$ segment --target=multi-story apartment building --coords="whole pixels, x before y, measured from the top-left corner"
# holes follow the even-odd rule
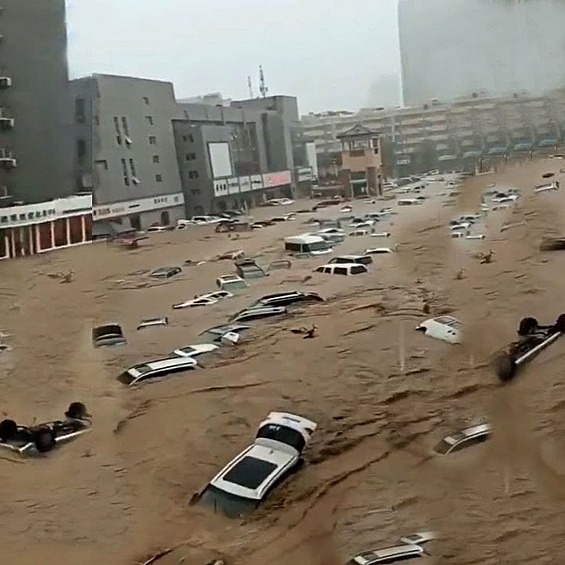
[[[565,1],[556,0],[399,0],[399,36],[401,57],[403,104],[409,106],[426,103],[435,98],[445,102],[483,90],[497,97],[527,90],[536,96],[565,86]]]
[[[183,217],[242,207],[250,207],[279,191],[290,196],[296,151],[294,132],[299,124],[296,98],[281,96],[232,102],[228,107],[177,102],[172,83],[137,78],[103,75],[95,75],[72,81],[71,88],[74,104],[74,176],[76,189],[93,191],[94,203],[94,219],[99,226],[101,221],[138,229],[154,224],[170,224]]]
[[[66,57],[67,42],[65,20],[65,0],[3,0],[0,4],[0,203],[7,205],[13,202],[24,202],[35,203],[58,197],[66,196],[72,193],[71,174],[70,131],[68,117],[68,77]]]
[[[325,165],[328,170],[335,168],[335,160],[341,149],[338,136],[359,123],[376,132],[388,143],[383,145],[383,165],[401,175],[405,172],[423,170],[444,164],[446,168],[463,165],[483,157],[558,145],[565,142],[565,89],[542,96],[529,96],[525,93],[496,98],[478,94],[465,98],[456,99],[450,104],[437,102],[413,107],[387,109],[364,109],[357,112],[330,112],[302,116],[302,132],[304,140],[315,142],[322,176]]]

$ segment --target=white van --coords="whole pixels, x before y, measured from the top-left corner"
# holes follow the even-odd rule
[[[314,272],[329,274],[344,275],[352,275],[363,274],[368,272],[368,268],[364,265],[356,263],[335,263],[331,264],[328,264],[317,267]]]
[[[318,255],[330,253],[332,250],[331,242],[326,241],[323,237],[316,235],[311,235],[308,234],[300,236],[292,236],[284,239],[285,250],[293,253],[304,254]]]

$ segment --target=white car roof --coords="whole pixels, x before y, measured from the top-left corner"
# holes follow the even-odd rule
[[[281,412],[271,412],[263,422],[258,426],[260,428],[268,424],[276,424],[289,427],[297,431],[303,435],[306,435],[305,439],[309,442],[310,435],[318,428],[316,423],[306,418],[289,413]]]
[[[395,557],[401,557],[411,555],[421,555],[424,553],[424,549],[416,545],[404,544],[396,546],[363,552],[354,557],[352,561],[360,565],[368,565],[377,564],[383,560]]]
[[[229,274],[226,275],[218,276],[218,280],[224,282],[238,281],[243,280],[242,278],[237,275]]]
[[[183,347],[176,349],[179,351],[183,351],[191,356],[194,356],[213,351],[219,348],[217,345],[206,343],[202,344],[196,344]]]
[[[406,544],[411,544],[420,545],[432,540],[437,539],[437,533],[430,531],[425,531],[421,532],[416,532],[407,536],[402,537],[399,541]]]
[[[368,270],[366,266],[362,264],[353,262],[351,263],[337,263],[325,264],[317,267],[317,269],[321,268],[325,268],[328,267],[333,269],[338,268],[360,267],[364,267],[367,271]]]
[[[380,247],[378,248],[370,248],[365,251],[365,254],[392,253],[393,253],[393,250],[389,248],[385,247]]]
[[[298,452],[294,454],[288,451],[274,449],[271,445],[267,446],[257,444],[253,444],[244,450],[216,475],[210,482],[211,485],[223,491],[246,498],[256,500],[261,500],[265,495],[271,485],[286,469],[289,465],[299,457]],[[225,476],[248,456],[262,461],[276,466],[267,477],[255,488],[251,488],[229,481],[225,481]]]
[[[145,363],[141,363],[131,368],[134,369],[139,366],[149,366],[151,370],[158,370],[166,368],[172,368],[179,367],[185,365],[195,365],[196,361],[190,358],[176,357],[172,357]]]

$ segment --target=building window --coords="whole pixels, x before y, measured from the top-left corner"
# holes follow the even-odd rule
[[[19,217],[20,220],[24,220],[26,219],[26,215],[24,214],[20,214]]]
[[[149,99],[148,97],[144,97],[142,98],[144,103],[147,105],[149,105]]]
[[[76,123],[85,123],[86,119],[86,102],[84,98],[75,98],[75,119]]]
[[[95,125],[99,125],[99,118],[96,114],[94,117],[93,115],[93,121]]]
[[[136,170],[135,165],[133,159],[130,158],[129,161],[130,168],[131,174],[132,176],[136,177]]]
[[[17,221],[17,215],[13,214],[15,215],[11,215],[10,217],[11,221]]]
[[[199,172],[196,170],[191,170],[190,172],[189,170],[188,177],[191,179],[195,179],[199,178]]]
[[[196,154],[194,153],[190,153],[186,154],[186,160],[188,161],[195,160],[196,158]]]
[[[108,170],[108,164],[107,160],[96,160],[95,163],[97,169],[102,170]]]
[[[153,125],[154,125],[153,117],[148,115],[148,116],[145,117],[147,122],[148,122],[148,124],[152,126]]]
[[[85,140],[81,139],[77,139],[76,146],[77,160],[79,164],[83,164],[84,163],[87,151],[86,150],[86,144]]]
[[[149,136],[149,144],[154,145],[157,143],[156,136]]]
[[[7,216],[3,216],[0,218],[0,222],[2,223],[6,223],[8,222],[8,218]]]
[[[194,138],[192,134],[189,134],[188,136],[188,140],[190,143],[194,142]]]
[[[114,123],[114,127],[116,132],[116,140],[119,146],[120,145],[122,144],[122,136],[120,128],[119,118],[116,115],[113,119]]]
[[[123,176],[124,184],[128,187],[130,183],[129,178],[129,174],[126,159],[122,158],[121,161]]]
[[[156,182],[162,182],[162,175],[160,174],[156,174],[155,178]]]
[[[159,155],[154,155],[152,160],[154,161],[152,162],[158,164],[160,161]]]
[[[126,117],[122,116],[121,121],[122,119],[122,124],[123,132],[125,136],[129,137],[129,131],[127,119]]]

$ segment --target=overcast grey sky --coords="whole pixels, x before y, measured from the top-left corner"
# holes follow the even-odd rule
[[[69,64],[72,78],[98,72],[153,78],[173,81],[178,98],[219,91],[226,97],[243,98],[248,97],[247,76],[251,74],[256,91],[258,86],[258,66],[263,65],[270,94],[298,95],[301,112],[335,109],[356,109],[363,106],[395,103],[396,86],[394,77],[399,71],[396,0],[68,0]]]

